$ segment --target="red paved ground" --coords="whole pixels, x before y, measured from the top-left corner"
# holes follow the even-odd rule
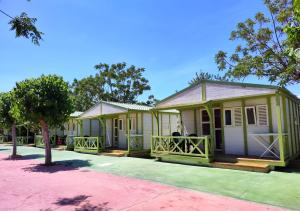
[[[268,206],[215,195],[182,189],[148,181],[95,172],[84,169],[74,169],[70,167],[59,166],[47,167],[39,166],[39,161],[35,160],[7,160],[7,155],[0,154],[0,210],[20,210],[24,211],[28,210],[32,211],[37,210],[103,210],[198,210],[241,210],[245,211],[249,210],[278,210],[280,209]]]

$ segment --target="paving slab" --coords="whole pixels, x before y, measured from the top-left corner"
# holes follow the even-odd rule
[[[119,157],[98,156],[66,151],[61,151],[53,150],[53,160],[62,164],[72,167],[120,176],[145,180],[155,182],[166,185],[203,192],[232,197],[239,199],[261,203],[298,210],[300,207],[300,178],[299,169],[287,169],[284,171],[273,171],[267,174],[263,173],[250,172],[231,170],[203,167],[157,162],[152,159],[143,159],[124,157]],[[27,159],[37,160],[42,163],[44,150],[32,147],[18,147],[18,153]],[[6,146],[0,145],[0,153],[4,153],[9,154],[11,150],[11,146]]]
[[[10,160],[6,154],[0,154],[0,210],[18,210],[22,211],[45,210],[131,210],[245,210],[284,210],[282,209],[227,197],[194,191],[144,180],[98,172],[84,168],[73,167],[60,163],[54,166],[48,167],[41,165],[41,161],[33,159],[27,156],[16,160]]]

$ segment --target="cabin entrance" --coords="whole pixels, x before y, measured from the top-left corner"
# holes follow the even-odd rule
[[[219,108],[215,108],[214,107],[213,112],[215,127],[215,150],[218,151],[222,151],[222,135],[221,113],[221,109]],[[207,111],[203,109],[202,111],[201,109],[201,124],[202,134],[203,136],[208,135],[210,135],[210,121],[209,116]]]

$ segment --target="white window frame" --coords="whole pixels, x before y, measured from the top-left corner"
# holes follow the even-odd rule
[[[256,106],[246,106],[245,109],[246,123],[246,124],[250,126],[254,126],[257,125],[256,108],[255,110]],[[248,124],[248,120],[247,109],[253,109],[254,113],[253,111],[254,117],[254,124]]]
[[[234,125],[234,119],[233,112],[233,108],[224,108],[224,115],[223,113],[224,117],[224,126],[227,127],[233,127]],[[226,112],[228,109],[231,113],[231,125],[227,125],[226,122]]]
[[[118,127],[119,131],[123,131],[124,128],[123,119],[119,118],[118,121]]]

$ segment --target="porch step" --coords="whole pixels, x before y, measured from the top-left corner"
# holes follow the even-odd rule
[[[234,163],[232,162],[214,162],[212,163],[212,167],[229,169],[240,170],[258,172],[267,173],[271,171],[271,169],[269,165],[268,164],[260,163],[255,163],[239,161],[239,162]]]
[[[118,157],[122,157],[126,156],[127,152],[126,150],[105,150],[105,151],[98,154],[108,156]]]

